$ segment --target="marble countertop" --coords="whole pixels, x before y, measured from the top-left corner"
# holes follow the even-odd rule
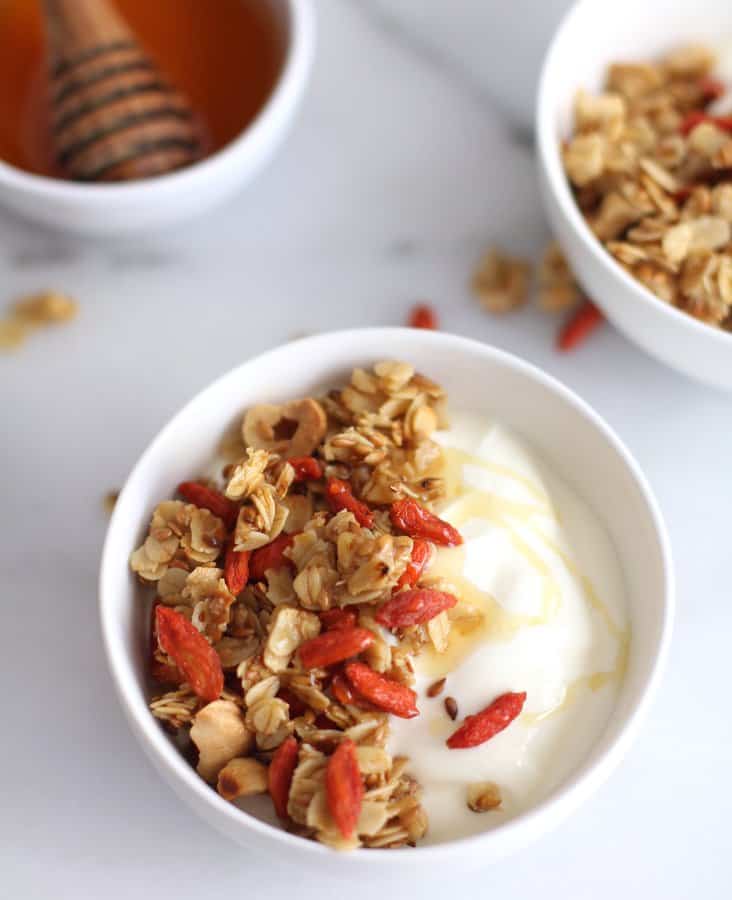
[[[0,217],[0,301],[46,285],[78,296],[82,312],[74,324],[35,336],[16,354],[0,358],[2,548],[5,606],[2,668],[5,684],[0,830],[1,894],[14,898],[163,896],[173,886],[178,900],[246,891],[268,899],[290,896],[293,876],[221,839],[181,803],[153,771],[124,723],[103,659],[96,608],[97,566],[106,523],[101,497],[119,484],[154,433],[192,393],[248,356],[300,333],[350,326],[402,323],[409,304],[425,298],[438,309],[445,329],[494,343],[540,365],[580,393],[618,430],[650,478],[668,522],[678,568],[679,610],[669,671],[646,726],[622,767],[596,796],[556,832],[487,872],[471,877],[458,872],[404,889],[404,897],[473,896],[487,889],[502,897],[661,897],[728,897],[731,719],[728,690],[732,608],[728,583],[732,397],[695,385],[649,359],[608,327],[573,355],[561,357],[552,350],[552,322],[530,309],[500,320],[482,314],[467,290],[467,278],[482,249],[491,242],[534,256],[548,237],[538,201],[531,147],[503,117],[477,74],[425,33],[421,4],[399,0],[393,16],[386,3],[325,0],[319,5],[319,44],[313,78],[291,138],[255,184],[213,215],[159,239],[95,245],[40,231],[10,217]],[[302,900],[321,896],[320,884],[297,885]],[[352,900],[371,896],[368,884],[349,885]]]

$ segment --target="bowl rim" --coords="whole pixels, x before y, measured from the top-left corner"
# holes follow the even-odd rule
[[[620,266],[594,235],[582,215],[571,193],[568,180],[562,167],[554,120],[555,108],[552,104],[553,84],[553,73],[562,54],[562,47],[582,10],[592,4],[599,6],[603,0],[575,0],[563,16],[550,42],[541,67],[535,112],[535,128],[539,163],[546,177],[547,186],[563,217],[586,251],[598,265],[605,267],[624,289],[631,292],[637,300],[650,306],[671,322],[677,322],[700,335],[723,344],[730,344],[732,333],[711,326],[659,298],[643,284],[635,279]]]
[[[94,207],[101,207],[121,199],[129,203],[150,201],[150,191],[171,194],[190,189],[215,177],[219,172],[230,168],[271,130],[292,96],[304,86],[314,56],[315,18],[312,0],[282,0],[286,5],[286,43],[282,61],[269,94],[251,121],[231,140],[215,152],[177,171],[130,182],[110,183],[84,183],[28,172],[0,159],[0,187],[20,191],[29,196],[60,201],[72,201]]]
[[[528,810],[486,832],[438,844],[412,848],[407,855],[378,849],[361,850],[337,855],[339,861],[362,861],[367,852],[369,862],[384,868],[420,863],[426,859],[443,859],[477,850],[492,840],[504,848],[523,843],[564,818],[609,777],[631,745],[657,691],[667,661],[675,612],[675,580],[669,537],[654,494],[639,465],[614,431],[582,398],[553,377],[527,361],[491,345],[457,335],[406,328],[373,327],[327,332],[279,345],[249,359],[215,379],[196,394],[166,422],[139,457],[126,480],[110,522],[104,542],[99,575],[99,610],[105,655],[120,703],[133,731],[158,770],[164,770],[174,779],[174,787],[193,794],[205,807],[227,819],[234,828],[250,829],[273,846],[307,854],[314,859],[334,859],[332,848],[302,838],[256,818],[223,799],[206,784],[170,742],[144,705],[135,702],[125,669],[132,666],[113,617],[113,574],[120,561],[112,555],[116,541],[117,517],[127,491],[139,471],[164,448],[179,422],[193,407],[215,397],[227,383],[239,380],[244,369],[274,362],[284,366],[292,349],[305,347],[316,358],[332,344],[355,343],[362,335],[389,340],[405,339],[405,353],[410,342],[420,341],[437,351],[448,343],[454,350],[477,354],[536,382],[556,394],[594,427],[624,464],[646,506],[661,560],[663,601],[654,660],[630,712],[619,725],[618,733],[591,764],[586,760],[546,798]]]

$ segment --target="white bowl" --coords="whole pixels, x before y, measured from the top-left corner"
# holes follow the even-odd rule
[[[666,532],[651,491],[632,457],[605,423],[576,395],[534,367],[504,352],[464,338],[414,329],[366,329],[324,334],[285,345],[241,365],[199,394],[161,431],[135,466],[116,504],[103,551],[100,578],[101,616],[104,641],[112,675],[130,726],[159,772],[194,810],[235,841],[311,870],[326,869],[337,874],[392,877],[416,871],[424,878],[428,866],[459,865],[462,869],[490,863],[558,824],[602,783],[628,750],[658,682],[670,639],[674,597],[672,565]],[[362,850],[343,855],[254,818],[230,804],[204,783],[167,737],[147,708],[144,648],[148,623],[141,591],[128,567],[129,552],[140,543],[152,510],[160,498],[172,495],[178,482],[201,471],[211,458],[222,433],[254,402],[274,402],[319,391],[345,381],[353,365],[367,366],[382,358],[405,359],[445,386],[454,405],[492,415],[524,436],[599,513],[614,541],[626,579],[632,637],[628,669],[609,723],[581,767],[536,808],[477,837],[403,851]]]
[[[551,226],[585,290],[618,329],[652,355],[683,373],[718,387],[732,389],[732,334],[709,326],[659,299],[622,269],[592,234],[573,198],[560,158],[560,141],[571,133],[571,107],[578,88],[597,90],[602,86],[607,65],[612,61],[647,59],[685,42],[699,41],[715,44],[729,36],[732,25],[732,10],[723,0],[699,0],[670,3],[660,0],[579,0],[565,17],[548,50],[540,81],[536,124],[541,191]]]
[[[271,94],[253,121],[233,140],[218,152],[178,172],[129,183],[111,184],[84,184],[27,173],[0,160],[0,203],[38,224],[92,236],[103,236],[152,231],[178,223],[206,211],[232,194],[259,171],[286,135],[304,90],[313,57],[315,33],[314,16],[310,0],[260,0],[269,6],[280,31],[283,48],[281,67]]]

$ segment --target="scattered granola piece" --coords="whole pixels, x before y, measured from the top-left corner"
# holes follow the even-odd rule
[[[25,296],[11,304],[7,314],[0,322],[0,349],[14,349],[21,345],[30,332],[36,329],[69,321],[78,314],[78,304],[73,298],[56,291],[45,291]]]
[[[467,805],[473,811],[478,813],[492,810],[500,807],[502,800],[500,788],[493,782],[486,781],[477,783],[469,784],[467,791]]]
[[[495,248],[490,248],[481,259],[472,279],[472,288],[482,306],[491,313],[504,313],[519,307],[525,303],[528,297],[528,290],[531,267],[525,260],[508,255]]]
[[[538,270],[538,304],[540,308],[548,312],[561,312],[578,304],[581,299],[581,290],[575,279],[572,271],[557,241],[552,241],[545,249]]]

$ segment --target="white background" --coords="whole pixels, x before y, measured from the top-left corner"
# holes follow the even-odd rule
[[[111,686],[101,648],[96,606],[96,574],[106,522],[101,497],[119,484],[154,433],[195,390],[252,354],[299,333],[356,325],[401,324],[412,301],[425,298],[438,307],[446,330],[473,336],[524,355],[578,390],[621,434],[653,483],[669,526],[678,569],[679,611],[669,671],[641,738],[618,773],[572,820],[538,843],[478,876],[445,871],[445,878],[399,890],[406,897],[562,897],[729,897],[732,730],[729,699],[732,617],[730,589],[732,400],[661,368],[607,327],[577,352],[562,358],[552,350],[554,323],[531,309],[499,321],[480,312],[466,288],[469,272],[484,246],[494,240],[513,250],[535,254],[546,238],[530,154],[489,101],[489,92],[454,58],[410,31],[408,14],[399,27],[367,3],[326,0],[319,7],[320,40],[313,78],[292,137],[257,183],[211,217],[161,239],[94,246],[36,230],[9,218],[0,218],[0,286],[3,301],[47,285],[78,296],[82,315],[71,326],[35,336],[17,355],[0,357],[0,467],[3,711],[0,738],[0,896],[9,898],[246,897],[320,899],[324,887],[250,855],[209,830],[159,780],[128,732]],[[348,897],[372,897],[369,884],[349,884]]]

